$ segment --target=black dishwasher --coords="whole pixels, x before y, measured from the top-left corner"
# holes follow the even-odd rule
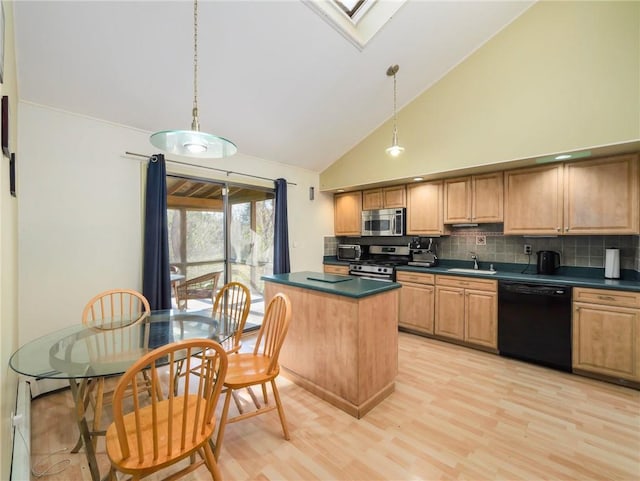
[[[571,371],[572,346],[571,341],[571,287],[562,285],[537,284],[509,281],[499,281],[498,294],[498,348],[501,355],[511,357],[565,371]]]

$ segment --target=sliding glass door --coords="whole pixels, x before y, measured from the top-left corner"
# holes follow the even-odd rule
[[[170,262],[176,278],[190,279],[213,272],[220,272],[218,289],[225,283],[233,281],[241,282],[251,289],[252,305],[247,327],[254,327],[260,324],[264,310],[263,296],[264,284],[260,279],[263,274],[273,273],[273,232],[274,198],[273,190],[211,182],[206,180],[173,176],[167,176],[167,197],[170,256]],[[210,299],[187,299],[187,309],[211,307]]]

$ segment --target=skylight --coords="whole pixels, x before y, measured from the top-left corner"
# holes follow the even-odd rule
[[[340,33],[358,48],[363,49],[367,43],[398,10],[407,0],[389,1],[363,0],[301,0],[311,8]]]
[[[355,15],[365,3],[373,3],[367,0],[334,0],[335,4],[337,4],[346,14],[349,18],[353,19]]]

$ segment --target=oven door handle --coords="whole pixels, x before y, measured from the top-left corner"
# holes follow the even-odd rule
[[[387,275],[381,274],[369,273],[349,272],[349,274],[360,278],[372,280],[389,282],[393,282],[393,280]]]

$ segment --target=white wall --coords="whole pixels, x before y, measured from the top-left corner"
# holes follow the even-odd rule
[[[27,103],[20,103],[19,143],[21,148],[19,188],[20,193],[19,226],[19,338],[21,343],[68,325],[80,322],[80,314],[86,300],[101,290],[118,287],[141,288],[143,187],[143,162],[124,155],[126,151],[147,154],[155,153],[148,141],[148,133]],[[274,162],[237,155],[230,159],[212,161],[216,167],[272,178],[283,177],[298,186],[288,186],[289,216],[292,270],[320,270],[322,266],[323,236],[333,234],[332,197],[323,193],[310,202],[307,189],[313,185],[318,193],[319,177],[317,173]],[[220,178],[253,185],[273,185],[238,176],[215,175],[204,169],[177,167],[168,163],[169,172],[191,172],[201,177]]]
[[[10,413],[16,410],[17,375],[8,367],[9,358],[18,346],[17,255],[18,198],[12,197],[9,192],[9,160],[0,153],[0,363],[0,435],[0,480],[8,479],[11,466],[13,430],[10,420]],[[20,154],[17,148],[17,115],[18,95],[16,78],[15,55],[13,28],[13,2],[3,2],[4,10],[4,61],[3,82],[0,86],[0,95],[9,97],[10,116],[9,121],[9,146],[12,152],[17,152],[18,159]]]

